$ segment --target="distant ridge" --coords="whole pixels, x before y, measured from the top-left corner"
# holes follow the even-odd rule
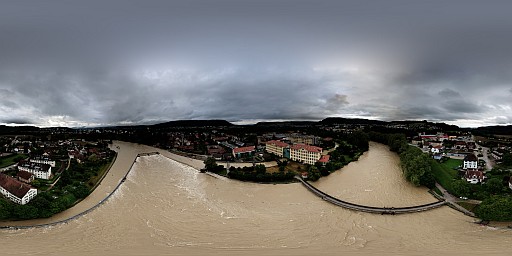
[[[484,134],[489,134],[508,135],[512,135],[512,125],[506,125],[501,126],[493,126],[479,127],[475,129],[478,132]]]
[[[177,120],[175,121],[170,121],[168,122],[151,125],[151,127],[159,128],[174,127],[224,127],[233,126],[235,125],[225,120]]]
[[[324,125],[345,124],[370,124],[381,125],[389,123],[389,122],[382,121],[378,120],[373,120],[356,118],[352,119],[353,118],[332,117],[329,117],[320,121],[319,124]]]
[[[304,126],[315,125],[319,123],[315,121],[280,121],[278,122],[259,122],[255,124],[254,125],[254,126],[259,127],[281,126],[296,126],[294,127]]]

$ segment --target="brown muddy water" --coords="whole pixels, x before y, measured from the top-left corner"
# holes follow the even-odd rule
[[[0,230],[0,255],[238,255],[459,255],[489,254],[508,255],[512,241],[512,231],[495,229],[473,224],[474,219],[466,216],[445,206],[428,212],[390,216],[356,212],[338,207],[323,201],[311,193],[299,183],[272,185],[253,184],[224,179],[219,179],[200,173],[193,168],[160,155],[139,158],[124,183],[111,199],[95,210],[69,223],[49,227],[18,230]],[[381,144],[371,143],[370,148],[358,161],[350,164],[341,170],[314,183],[319,189],[350,202],[367,205],[392,207],[417,205],[436,201],[425,189],[414,187],[402,180],[398,157]],[[33,220],[21,224],[38,224],[66,218],[89,208],[111,191],[127,171],[137,153],[157,151],[153,148],[122,142],[115,142],[120,148],[116,162],[102,184],[83,202],[49,220]]]

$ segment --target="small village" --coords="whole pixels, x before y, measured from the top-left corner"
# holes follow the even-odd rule
[[[464,131],[444,132],[436,125],[421,122],[408,124],[327,124],[315,125],[299,123],[280,125],[273,124],[255,130],[246,128],[218,126],[212,127],[183,127],[145,131],[130,129],[110,129],[52,130],[36,135],[8,135],[0,137],[2,155],[0,164],[0,191],[4,198],[16,204],[26,205],[43,193],[47,201],[66,200],[62,205],[70,206],[86,196],[102,178],[115,154],[108,147],[109,137],[128,141],[145,136],[150,139],[147,144],[164,149],[176,154],[204,161],[206,171],[234,179],[245,181],[269,183],[294,182],[297,175],[306,180],[314,181],[333,172],[358,159],[368,148],[372,130],[401,131],[406,144],[417,148],[435,162],[430,167],[437,186],[430,188],[441,197],[445,194],[457,195],[456,202],[470,211],[491,194],[512,194],[512,185],[510,157],[511,148],[508,139],[492,139],[476,136]],[[55,136],[52,140],[48,133]]]

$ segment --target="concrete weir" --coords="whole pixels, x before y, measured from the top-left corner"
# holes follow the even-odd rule
[[[341,207],[356,211],[366,212],[371,213],[386,214],[390,214],[392,215],[397,214],[412,213],[425,211],[434,209],[442,206],[446,204],[445,200],[441,200],[437,202],[415,206],[407,207],[377,207],[361,205],[348,202],[335,198],[321,191],[309,183],[298,176],[294,177],[301,182],[306,188],[316,195],[320,197],[324,200],[331,203]]]

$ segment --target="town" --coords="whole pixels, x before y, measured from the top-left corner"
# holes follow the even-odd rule
[[[391,150],[400,154],[404,176],[414,184],[427,186],[440,197],[456,196],[453,202],[463,211],[473,213],[495,202],[495,195],[509,198],[512,194],[512,139],[510,135],[491,134],[488,130],[466,129],[444,124],[421,121],[406,121],[388,122],[358,119],[328,118],[318,122],[272,122],[241,126],[221,120],[191,121],[178,121],[150,126],[83,128],[79,129],[61,128],[0,127],[0,191],[3,196],[0,219],[25,219],[47,217],[68,208],[87,196],[101,180],[115,159],[115,152],[107,147],[113,139],[144,144],[164,149],[176,154],[204,161],[205,165],[203,171],[243,181],[270,183],[295,182],[295,176],[314,181],[333,172],[358,159],[368,148],[369,140],[390,145]],[[421,153],[422,160],[428,168],[420,174],[409,174],[405,156],[413,152],[414,147]],[[391,145],[400,140],[400,145]]]

